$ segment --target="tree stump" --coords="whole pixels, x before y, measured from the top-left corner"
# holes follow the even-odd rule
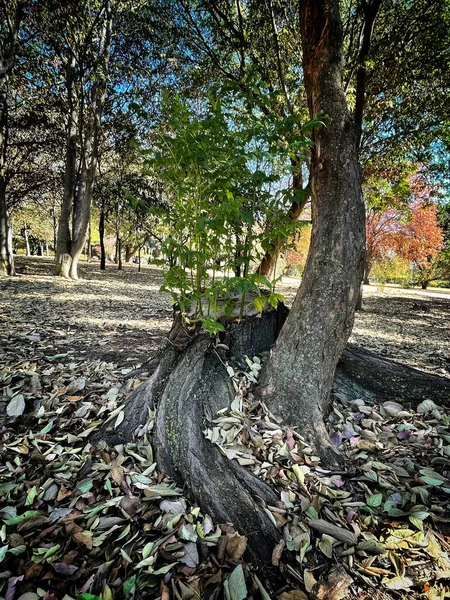
[[[273,548],[280,539],[280,532],[263,509],[265,504],[273,504],[279,499],[273,489],[237,463],[224,456],[218,447],[206,439],[203,433],[219,410],[229,406],[234,399],[235,393],[225,364],[230,360],[235,364],[245,363],[245,356],[252,357],[268,350],[275,341],[287,314],[286,306],[279,304],[277,311],[269,307],[260,314],[250,306],[250,299],[244,318],[238,324],[233,317],[222,321],[226,328],[217,346],[217,340],[197,327],[185,328],[180,312],[175,312],[173,324],[166,342],[160,350],[152,365],[153,373],[128,399],[125,418],[118,428],[112,431],[104,428],[93,436],[93,441],[103,439],[112,445],[129,441],[139,427],[146,421],[149,408],[156,411],[155,424],[152,441],[155,449],[159,468],[183,487],[188,489],[191,497],[218,523],[232,523],[241,535],[248,536],[248,558],[259,566],[270,561]]]

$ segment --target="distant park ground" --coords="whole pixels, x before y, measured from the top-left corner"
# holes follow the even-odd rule
[[[106,361],[117,362],[124,368],[142,362],[157,346],[171,326],[171,297],[158,291],[163,279],[162,270],[145,264],[139,274],[136,264],[127,264],[121,272],[111,263],[106,271],[100,272],[98,262],[80,262],[80,281],[74,282],[52,276],[53,260],[49,258],[17,256],[18,277],[0,281],[0,334],[4,335],[17,329],[39,331],[41,336],[72,353],[81,352]],[[405,289],[390,284],[364,286],[364,309],[357,314],[350,343],[362,346],[386,357],[426,371],[450,377],[450,290],[445,288]],[[287,305],[291,303],[300,282],[298,278],[284,277],[277,290],[286,297]],[[54,341],[54,329],[69,332],[68,336],[59,334]],[[6,351],[0,362],[8,361]]]

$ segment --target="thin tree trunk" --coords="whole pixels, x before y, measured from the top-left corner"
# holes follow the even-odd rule
[[[117,254],[118,270],[123,270],[122,257],[122,241],[120,237],[118,237],[117,242]]]
[[[4,177],[0,175],[0,275],[15,275],[15,271],[12,242],[12,232],[6,202],[6,187]]]
[[[138,251],[138,272],[141,272],[141,246],[139,246]]]
[[[48,242],[46,239],[44,243],[45,245],[45,253],[46,257],[49,257],[49,247]]]
[[[0,274],[15,275],[15,271],[12,240],[12,232],[6,199],[6,157],[8,142],[8,115],[7,92],[7,78],[14,65],[17,46],[19,29],[25,6],[23,2],[17,2],[14,9],[4,2],[5,17],[2,24],[2,44],[0,60],[0,83],[2,87],[0,91]]]
[[[53,232],[53,250],[56,258],[57,238],[57,222],[55,206],[53,206],[52,211]]]
[[[372,260],[371,251],[368,249],[366,249],[364,259],[364,271],[363,282],[366,286],[370,284],[370,273],[372,265]]]
[[[106,270],[106,253],[104,241],[105,225],[105,219],[106,215],[105,214],[104,204],[102,204],[100,212],[99,226],[100,248],[101,252],[100,263],[100,270]]]
[[[363,272],[363,254],[365,239],[365,214],[361,188],[361,175],[358,160],[356,127],[348,111],[343,87],[342,34],[338,0],[305,0],[301,5],[301,21],[303,56],[303,66],[310,118],[328,115],[330,120],[324,128],[314,130],[314,147],[312,159],[312,239],[304,274],[290,314],[280,334],[262,376],[260,393],[274,413],[281,415],[286,422],[296,425],[310,440],[325,461],[334,462],[335,453],[329,441],[323,419],[323,411],[327,408],[336,365],[352,329],[358,292]]]
[[[76,64],[73,56],[70,62],[67,66],[66,83],[69,110],[68,119],[66,149],[66,159],[63,196],[58,224],[57,238],[55,252],[55,257],[56,263],[55,274],[68,278],[71,264],[71,249],[70,218],[72,211],[76,177],[76,152],[77,130],[77,109],[74,96],[75,92],[74,87],[75,71]]]
[[[365,100],[366,78],[367,73],[366,62],[369,55],[373,30],[375,22],[382,0],[373,0],[370,2],[363,2],[362,5],[364,16],[364,24],[362,33],[361,44],[358,56],[358,66],[356,78],[356,92],[354,116],[357,135],[357,147],[359,151],[361,141],[363,120],[363,115]],[[370,250],[366,248],[363,280],[365,284],[369,284],[369,275],[371,264]],[[363,287],[361,283],[357,303],[356,310],[361,310],[363,303]]]
[[[8,108],[6,94],[6,90],[0,92],[0,275],[15,275],[15,270],[12,243],[12,231],[9,218],[6,197],[6,179],[5,175],[6,163],[6,156],[8,141]],[[5,84],[5,79],[1,82]]]
[[[294,222],[298,220],[306,205],[310,198],[310,186],[303,188],[303,181],[301,173],[294,173],[292,183],[293,187],[294,199],[288,211],[287,217],[289,221]],[[266,251],[257,269],[257,273],[266,277],[270,277],[274,271],[278,257],[286,241],[286,237],[279,237],[271,242],[270,246]]]
[[[27,257],[31,256],[30,246],[29,241],[28,228],[26,223],[24,223],[23,232],[24,239],[25,243],[26,251],[26,255]]]
[[[116,216],[116,236],[115,245],[114,260],[115,264],[118,264],[119,258],[119,238],[117,220],[117,214]]]
[[[73,226],[73,235],[71,253],[70,277],[78,280],[78,263],[85,240],[90,219],[92,196],[98,157],[98,147],[102,115],[106,94],[112,31],[112,16],[110,0],[105,1],[105,20],[101,36],[99,54],[101,58],[96,77],[92,85],[90,96],[91,100],[88,109],[88,119],[83,137],[82,159],[78,191],[74,203]]]
[[[78,264],[86,239],[89,224],[93,182],[96,165],[96,152],[94,149],[94,131],[95,125],[91,107],[91,111],[84,136],[82,153],[83,153],[77,192],[74,201],[72,228],[71,262],[69,274],[71,279],[78,279]]]
[[[87,262],[91,262],[92,255],[91,248],[91,239],[92,235],[91,224],[89,220],[88,230],[87,247]]]

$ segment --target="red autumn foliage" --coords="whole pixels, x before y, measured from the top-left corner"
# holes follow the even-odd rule
[[[419,272],[418,281],[424,285],[431,279],[440,252],[444,245],[443,231],[439,225],[437,216],[438,208],[436,204],[430,201],[430,190],[418,176],[411,178],[412,199],[408,207],[401,209],[389,209],[383,212],[368,210],[366,225],[367,229],[365,282],[367,283],[371,267],[375,261],[396,255],[409,261],[412,267]]]
[[[434,260],[436,260],[443,247],[443,232],[438,223],[437,213],[438,209],[435,204],[424,205],[419,199],[411,206],[411,219],[401,226],[397,232],[393,234],[393,241],[396,253],[400,256],[409,260],[415,266],[420,269],[425,268]]]

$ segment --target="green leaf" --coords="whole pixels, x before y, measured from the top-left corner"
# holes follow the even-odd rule
[[[438,487],[442,485],[444,483],[443,480],[437,479],[432,477],[426,476],[421,475],[421,480],[425,483],[432,486]]]
[[[15,417],[20,416],[24,413],[25,409],[25,402],[23,394],[18,394],[12,398],[8,404],[6,408],[7,415],[11,417]]]
[[[165,574],[173,568],[177,563],[173,563],[166,565],[152,572],[154,573],[151,574],[156,575],[161,575]]]
[[[9,519],[4,519],[4,523],[7,525],[15,525],[20,523],[29,517],[38,516],[42,514],[38,511],[26,511],[26,512],[19,516]]]
[[[93,482],[94,483],[92,479],[87,478],[78,483],[77,488],[78,491],[82,494],[86,493],[86,492],[90,491],[93,486]]]
[[[25,504],[26,506],[30,506],[31,505],[38,494],[38,491],[36,486],[33,486],[28,492]]]
[[[224,586],[227,600],[244,600],[247,596],[247,591],[244,574],[243,570],[242,565],[238,565],[231,574],[229,578],[224,582]]]
[[[367,505],[373,507],[377,507],[381,505],[383,498],[382,494],[378,493],[368,497],[367,500]]]
[[[262,312],[266,303],[266,297],[264,296],[259,296],[254,299],[253,303],[255,307],[258,312]]]
[[[129,525],[127,525],[123,530],[121,534],[116,538],[116,542],[126,537],[130,532],[131,526]]]
[[[294,473],[298,482],[303,485],[305,480],[305,475],[298,464],[294,464],[292,467],[292,470]]]
[[[409,521],[416,527],[421,531],[423,531],[423,522],[417,517],[413,515],[410,515],[409,517]]]
[[[313,506],[309,506],[307,510],[305,511],[308,516],[315,520],[319,519],[319,515],[317,511]]]
[[[330,559],[332,559],[333,553],[333,544],[335,540],[330,536],[326,534],[323,534],[321,539],[319,542],[319,548],[325,556],[326,556]]]
[[[135,589],[136,587],[136,580],[137,576],[133,575],[124,582],[123,587],[125,598],[129,598]]]
[[[9,547],[9,545],[7,545],[0,548],[0,564],[4,560]]]
[[[40,434],[45,434],[50,432],[53,427],[54,423],[50,421],[40,432]]]
[[[149,557],[154,547],[154,542],[148,542],[144,547],[142,551],[143,559],[145,559]]]

